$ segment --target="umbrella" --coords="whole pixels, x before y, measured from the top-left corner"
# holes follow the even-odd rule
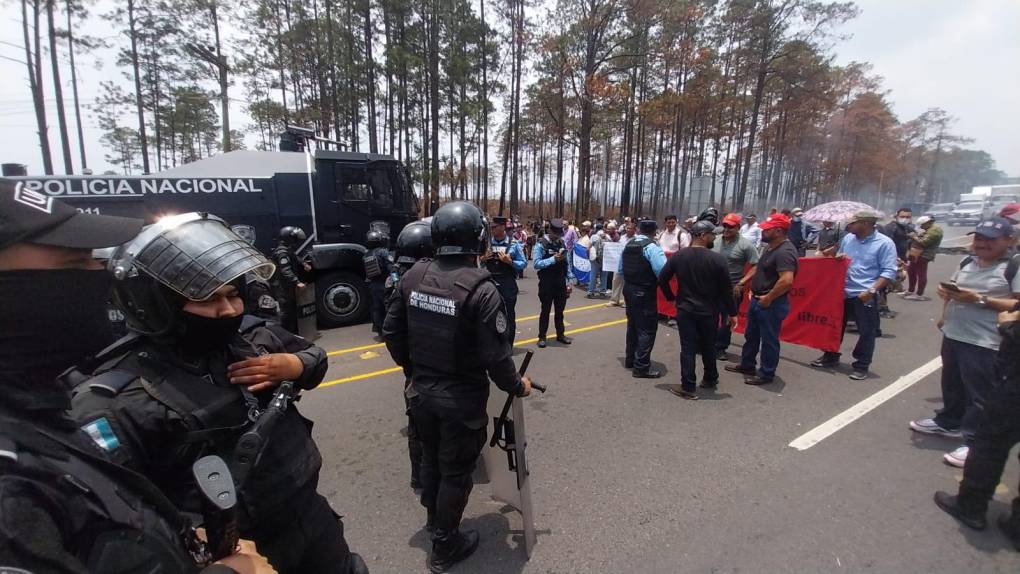
[[[877,212],[880,218],[885,216],[884,215],[868,205],[863,203],[851,201],[835,201],[816,206],[803,213],[801,218],[811,221],[816,221],[821,222],[828,221],[837,222],[849,220],[857,211],[867,210]]]

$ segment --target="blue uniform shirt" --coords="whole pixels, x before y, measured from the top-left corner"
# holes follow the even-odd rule
[[[512,266],[515,272],[523,271],[527,265],[527,261],[521,244],[516,241],[512,240],[507,235],[502,241],[498,241],[494,238],[490,238],[491,247],[506,247],[506,251],[509,255],[512,261]]]
[[[537,241],[533,250],[533,265],[536,270],[542,270],[556,263],[554,257],[556,253],[551,253],[547,254],[544,247],[540,241]],[[568,249],[565,253],[567,264],[567,269],[568,283],[573,279],[572,266],[570,263],[571,253]]]
[[[657,277],[668,261],[661,247],[653,241],[643,248],[643,254],[645,258],[651,265],[654,273]],[[628,243],[640,238],[648,239],[647,237],[639,233],[629,240]],[[617,271],[622,277],[623,269],[623,259],[621,256],[619,267]]]
[[[855,297],[868,290],[880,277],[884,277],[891,281],[895,280],[897,273],[897,251],[892,239],[876,230],[869,236],[863,240],[859,240],[854,234],[847,234],[841,241],[839,251],[851,260],[845,281],[845,297]]]

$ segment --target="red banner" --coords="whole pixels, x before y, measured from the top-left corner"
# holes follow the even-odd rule
[[[781,328],[780,340],[786,342],[826,351],[839,352],[842,326],[845,276],[850,263],[849,259],[821,258],[800,258],[798,271],[789,293],[791,309]],[[736,332],[743,333],[746,325],[746,315],[750,300],[748,292],[740,306]],[[660,290],[657,301],[659,313],[673,318],[676,313],[675,305],[665,300]],[[672,287],[676,291],[676,278]]]

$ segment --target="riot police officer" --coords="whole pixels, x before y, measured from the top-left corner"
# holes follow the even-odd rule
[[[389,352],[399,365],[411,368],[412,384],[406,392],[414,425],[423,445],[422,489],[421,502],[427,509],[427,529],[432,530],[432,548],[426,563],[430,570],[437,573],[468,557],[478,546],[478,533],[460,530],[459,525],[472,488],[472,472],[486,438],[489,377],[504,391],[524,397],[530,393],[531,380],[519,376],[512,361],[505,306],[489,273],[477,265],[487,246],[486,223],[479,209],[469,202],[451,202],[438,209],[431,224],[432,238],[437,250],[437,260],[421,260],[402,276],[397,294],[390,301],[383,332]]]
[[[555,307],[555,318],[556,340],[565,345],[570,345],[573,340],[565,335],[564,312],[566,300],[570,293],[568,256],[570,256],[562,239],[564,228],[564,220],[556,218],[550,221],[547,234],[538,240],[534,252],[534,264],[539,280],[539,295],[541,306],[539,319],[538,348],[546,348],[546,335],[548,330],[550,310]]]
[[[627,325],[625,367],[633,369],[632,376],[636,378],[659,378],[662,374],[660,370],[650,368],[650,355],[655,342],[657,327],[657,309],[656,288],[659,273],[666,264],[665,253],[652,239],[656,230],[656,221],[651,219],[643,219],[638,222],[638,234],[625,245],[621,259],[619,271],[624,279],[624,288],[623,292],[626,304]]]
[[[389,237],[386,233],[380,230],[372,230],[367,233],[365,246],[368,250],[363,259],[366,281],[369,286],[371,301],[370,307],[373,326],[372,331],[378,334],[381,330],[386,311],[385,302],[385,283],[391,271],[390,254],[387,248]]]
[[[0,184],[0,282],[0,472],[0,570],[14,572],[148,572],[187,573],[203,569],[195,560],[201,548],[190,522],[146,478],[106,459],[68,414],[70,395],[59,374],[113,340],[105,303],[112,280],[92,256],[91,249],[115,246],[132,238],[143,225],[140,220],[82,214],[66,204],[4,181]],[[210,572],[254,571],[261,559],[249,548],[246,555],[233,555],[206,570]]]
[[[292,333],[298,333],[297,325],[296,290],[304,287],[307,280],[308,266],[299,257],[296,251],[307,238],[306,234],[300,227],[292,226],[285,226],[279,230],[276,244],[271,253],[272,259],[276,266],[276,271],[272,276],[270,281],[275,293],[279,306],[281,324]]]
[[[516,335],[516,303],[519,290],[517,284],[516,277],[527,267],[527,261],[520,243],[511,239],[506,233],[507,217],[498,216],[494,217],[490,229],[490,242],[489,251],[485,258],[485,266],[492,276],[505,303],[508,323],[509,340],[512,346]]]
[[[229,230],[223,221],[207,214],[189,213],[162,219],[113,253],[108,265],[115,278],[113,295],[133,334],[101,352],[93,377],[78,385],[72,405],[75,417],[110,457],[148,476],[179,506],[192,510],[197,489],[185,478],[196,458],[216,453],[229,463],[239,488],[239,532],[252,540],[281,574],[305,572],[364,572],[363,562],[349,551],[343,536],[343,525],[317,490],[321,458],[310,432],[311,425],[289,401],[289,389],[312,389],[320,383],[327,369],[325,352],[273,323],[243,315],[244,274],[253,273],[266,278],[273,273],[273,264]],[[271,412],[273,416],[263,422],[262,415]]]
[[[406,225],[397,238],[395,249],[395,264],[391,273],[386,282],[386,297],[387,305],[392,297],[399,296],[397,289],[401,277],[419,260],[433,258],[434,252],[431,237],[431,224],[424,221],[415,221]],[[409,415],[408,417],[407,437],[411,472],[410,487],[415,490],[421,490],[422,445]],[[405,392],[411,383],[410,366],[405,364]],[[409,409],[410,405],[405,394],[405,409]]]

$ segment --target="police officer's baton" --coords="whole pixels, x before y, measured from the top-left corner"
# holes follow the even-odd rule
[[[240,488],[244,485],[248,474],[260,455],[263,447],[275,426],[285,413],[294,393],[294,385],[292,381],[283,381],[270,403],[260,414],[252,425],[239,439],[236,446],[232,463],[235,484]]]
[[[499,440],[503,435],[503,428],[505,424],[514,399],[515,395],[509,393],[498,418],[495,420],[493,436],[490,441],[490,447],[496,446]],[[522,363],[519,369],[519,376],[524,376],[534,354],[534,350],[528,350]],[[546,392],[546,386],[532,382],[532,388],[543,393]]]
[[[225,462],[219,456],[211,455],[197,460],[192,467],[193,475],[200,492],[203,496],[204,524],[207,542],[206,547],[210,561],[217,561],[234,553],[237,547],[239,538],[238,532],[236,503],[237,503],[236,489],[230,472]]]

